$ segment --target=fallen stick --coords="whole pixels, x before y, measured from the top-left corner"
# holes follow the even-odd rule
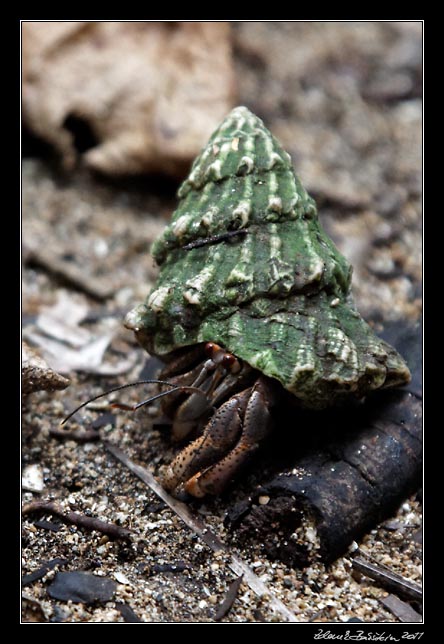
[[[408,580],[388,569],[384,566],[371,562],[360,556],[352,556],[351,561],[353,568],[368,577],[372,579],[387,590],[397,595],[401,595],[410,600],[422,602],[422,588],[417,584]]]
[[[423,620],[422,616],[417,612],[407,603],[399,599],[396,595],[390,594],[385,598],[379,599],[380,603],[393,613],[397,617],[399,621],[406,623],[421,623]]]
[[[60,257],[51,248],[28,248],[26,256],[26,264],[30,266],[35,266],[42,269],[53,276],[76,289],[81,291],[98,301],[104,301],[113,295],[113,291],[111,287],[104,287],[95,282],[81,268],[72,262],[66,261]]]
[[[228,524],[235,529],[239,540],[260,539],[270,557],[279,559],[292,566],[304,566],[317,559],[328,563],[344,553],[352,542],[359,539],[380,522],[391,516],[405,499],[417,489],[421,475],[421,404],[413,395],[403,391],[393,391],[381,395],[377,413],[373,408],[373,419],[368,408],[363,407],[359,412],[367,418],[367,422],[349,413],[347,418],[343,417],[343,424],[348,423],[348,430],[339,441],[337,435],[329,440],[325,435],[323,445],[307,451],[304,456],[297,458],[258,489],[248,506],[229,508]],[[335,421],[332,414],[323,417],[330,429]],[[312,425],[309,432],[315,433]]]
[[[64,523],[73,525],[90,530],[95,530],[104,534],[113,539],[130,540],[132,535],[131,531],[115,524],[105,522],[99,519],[80,514],[70,511],[66,511],[56,503],[48,501],[34,501],[23,506],[22,514],[27,515],[36,512],[42,513],[43,512],[58,516]]]
[[[80,429],[67,431],[66,429],[50,428],[49,430],[49,434],[54,437],[64,440],[72,440],[79,443],[84,443],[89,442],[96,441],[100,440],[101,436],[99,432],[95,429]]]

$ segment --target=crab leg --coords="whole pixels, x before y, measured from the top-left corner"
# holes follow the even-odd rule
[[[162,482],[166,489],[172,490],[198,472],[223,457],[233,446],[238,438],[241,425],[241,419],[247,405],[251,389],[250,388],[234,396],[221,406],[209,422],[202,435],[191,443],[180,452],[167,469]]]
[[[172,428],[172,436],[174,441],[181,441],[195,428],[198,421],[212,408],[208,396],[196,394],[191,394],[184,402],[180,404],[175,413]],[[203,382],[199,380],[198,385],[193,384],[193,386],[200,386],[201,391],[207,395],[207,390],[211,388],[213,379],[220,376],[217,372],[213,371]]]
[[[182,450],[170,465],[163,480],[163,485],[170,490],[185,482],[185,489],[194,496],[201,497],[207,494],[217,494],[227,486],[267,434],[270,428],[270,415],[268,410],[272,397],[271,388],[265,380],[259,379],[253,386],[233,396],[221,406],[209,422],[201,436]]]
[[[197,473],[186,482],[185,489],[194,496],[202,497],[208,494],[219,494],[231,481],[249,458],[256,450],[271,428],[271,418],[268,409],[269,403],[268,388],[263,380],[258,380],[251,392],[244,415],[242,431],[239,440],[232,450],[221,460],[204,470]]]

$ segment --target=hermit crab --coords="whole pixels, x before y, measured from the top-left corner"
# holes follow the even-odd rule
[[[293,170],[290,157],[258,117],[244,107],[236,107],[222,122],[194,163],[178,194],[180,201],[170,224],[152,246],[152,254],[160,268],[158,280],[145,302],[130,311],[125,320],[126,327],[134,331],[141,346],[166,364],[157,381],[164,391],[133,407],[116,403],[117,408],[135,409],[162,396],[163,410],[172,420],[172,435],[178,441],[190,440],[163,474],[163,486],[172,491],[185,490],[196,497],[221,493],[271,431],[273,406],[284,397],[295,405],[318,410],[354,398],[362,398],[371,390],[406,384],[410,379],[409,369],[397,351],[378,337],[357,312],[350,292],[352,268],[323,230],[318,220],[316,206]]]
[[[140,344],[151,354],[161,358],[166,365],[160,377],[171,388],[162,408],[172,419],[172,435],[179,440],[195,438],[180,451],[163,476],[163,485],[172,492],[183,487],[195,497],[221,493],[271,430],[271,408],[283,395],[305,408],[321,409],[353,397],[362,398],[372,390],[405,384],[411,379],[408,367],[396,350],[379,338],[357,312],[350,292],[352,268],[323,230],[318,220],[316,206],[293,170],[290,157],[258,118],[245,107],[236,107],[222,122],[194,163],[178,194],[180,201],[171,222],[152,246],[152,254],[160,268],[157,282],[145,302],[129,312],[124,325],[134,331]]]

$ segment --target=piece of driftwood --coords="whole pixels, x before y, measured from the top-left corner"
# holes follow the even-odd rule
[[[394,513],[402,501],[419,487],[421,478],[422,448],[421,359],[421,330],[416,324],[397,331],[397,338],[390,337],[407,361],[412,371],[412,382],[404,389],[382,392],[369,397],[365,403],[325,413],[294,413],[278,418],[276,432],[282,430],[281,443],[274,456],[273,474],[264,482],[249,502],[242,501],[228,511],[226,523],[234,528],[240,541],[261,540],[268,554],[291,565],[304,566],[317,559],[329,562],[346,551],[350,544]]]

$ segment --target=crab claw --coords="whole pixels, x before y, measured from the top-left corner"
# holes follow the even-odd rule
[[[247,441],[241,439],[232,451],[223,459],[214,465],[201,472],[199,472],[186,481],[184,486],[186,491],[193,496],[199,498],[203,497],[207,494],[219,494],[232,480],[247,460],[258,447],[258,443]]]
[[[221,406],[207,424],[202,435],[184,448],[179,453],[167,469],[161,481],[167,490],[173,490],[180,484],[185,482],[190,478],[225,456],[235,444],[239,435],[241,419],[239,414],[245,410],[248,398],[249,389],[234,396]]]
[[[185,490],[191,495],[197,498],[201,498],[205,496],[205,491],[200,487],[199,480],[203,473],[199,472],[193,476],[186,482],[185,486]]]
[[[218,494],[229,484],[266,436],[271,426],[269,409],[271,390],[267,382],[261,378],[251,387],[234,396],[222,405],[207,425],[202,435],[182,450],[168,468],[163,480],[164,486],[171,491],[183,483],[186,491],[196,497],[202,497],[208,494]]]

